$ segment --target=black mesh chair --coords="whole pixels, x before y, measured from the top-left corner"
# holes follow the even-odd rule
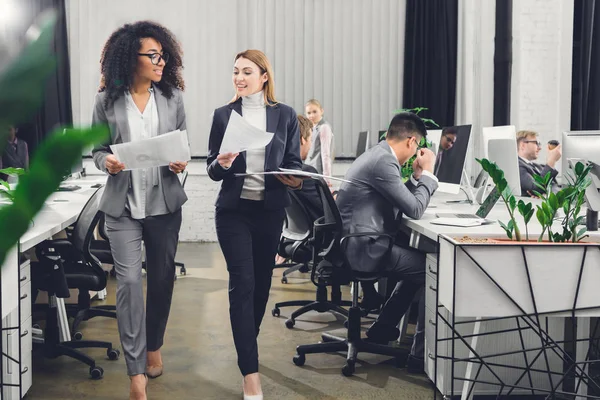
[[[364,352],[395,357],[402,362],[406,356],[406,350],[364,341],[361,337],[361,318],[363,314],[359,306],[358,298],[359,290],[359,283],[363,281],[375,281],[382,277],[384,273],[363,272],[360,265],[355,265],[345,255],[345,250],[350,242],[362,237],[368,237],[374,240],[385,240],[388,244],[388,253],[390,252],[395,239],[385,233],[373,232],[356,233],[343,236],[341,216],[334,200],[326,184],[322,183],[317,186],[323,202],[325,216],[315,223],[314,232],[315,249],[319,247],[325,249],[318,255],[320,259],[313,270],[319,279],[339,282],[348,281],[352,283],[353,289],[353,296],[351,306],[348,313],[347,332],[347,338],[337,337],[326,333],[322,335],[322,343],[297,346],[297,353],[292,360],[296,365],[303,366],[306,360],[305,354],[326,353],[343,351],[347,352],[347,360],[341,372],[346,376],[350,376],[354,373],[358,352]]]
[[[64,355],[77,359],[90,366],[91,377],[98,379],[102,377],[104,371],[95,365],[95,360],[75,349],[86,348],[106,348],[108,358],[113,361],[119,358],[119,351],[109,342],[85,340],[71,340],[68,328],[59,324],[57,304],[64,304],[56,299],[70,297],[68,289],[78,289],[79,293],[75,311],[70,313],[74,316],[73,331],[75,333],[80,322],[97,316],[116,318],[116,312],[111,310],[115,306],[99,307],[91,307],[89,291],[101,291],[106,287],[107,279],[98,259],[90,253],[89,248],[97,224],[101,215],[98,209],[100,199],[104,189],[100,188],[90,198],[81,212],[68,239],[46,240],[36,247],[38,262],[32,264],[32,284],[35,291],[40,290],[48,292],[49,300],[44,341],[44,351],[46,356],[53,358]],[[63,328],[63,335],[67,336],[68,340],[60,342],[58,331]]]
[[[294,327],[297,318],[310,311],[316,311],[320,313],[331,312],[347,317],[349,312],[341,306],[350,306],[351,302],[341,300],[341,286],[350,283],[346,281],[342,281],[323,275],[313,267],[311,271],[311,280],[317,288],[315,301],[305,300],[288,301],[276,303],[272,311],[272,316],[280,317],[280,308],[288,306],[300,306],[300,308],[294,311],[284,324],[290,329]],[[312,266],[317,265],[314,260],[315,252],[320,252],[320,248],[314,246],[312,233],[315,222],[310,217],[306,209],[296,196],[292,194],[292,204],[286,210],[288,221],[285,235],[295,238],[298,243],[295,250],[296,259],[308,262],[312,259]],[[331,300],[328,300],[328,288],[331,288]],[[316,186],[327,184],[320,181]]]
[[[310,263],[312,259],[312,249],[310,244],[310,240],[312,236],[312,227],[314,222],[305,207],[297,196],[292,192],[290,193],[291,201],[290,206],[286,207],[286,220],[278,250],[278,254],[288,262],[274,266],[277,268],[286,268],[281,279],[284,284],[288,282],[287,276],[295,271],[299,271],[305,273],[310,270]]]

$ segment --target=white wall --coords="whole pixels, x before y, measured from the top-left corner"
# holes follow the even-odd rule
[[[513,2],[513,58],[511,112],[511,122],[519,130],[524,129],[538,131],[543,143],[551,139],[561,140],[562,132],[570,129],[572,63],[573,19],[574,6],[573,1],[557,0],[519,0]],[[546,157],[546,146],[544,146],[539,160],[544,161]]]
[[[277,98],[302,113],[305,101],[313,97],[321,100],[335,133],[335,156],[354,156],[359,131],[371,130],[374,140],[378,129],[386,129],[394,110],[401,107],[404,42],[405,0],[171,0],[167,2],[156,0],[66,0],[70,49],[74,122],[83,124],[90,123],[94,96],[99,82],[99,60],[102,47],[111,32],[125,23],[145,19],[152,19],[170,28],[182,43],[184,54],[184,77],[187,89],[184,95],[192,155],[205,156],[209,127],[209,117],[213,110],[229,101],[233,95],[231,84],[232,61],[237,52],[250,48],[264,50],[274,66]]]

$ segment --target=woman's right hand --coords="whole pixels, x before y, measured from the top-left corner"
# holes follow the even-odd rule
[[[230,168],[233,162],[238,155],[240,153],[224,153],[222,154],[218,154],[217,157],[217,161],[220,165],[222,167],[227,169]]]
[[[115,155],[110,154],[106,156],[106,159],[105,164],[106,168],[110,174],[114,175],[125,169],[125,165],[123,163],[119,162]]]

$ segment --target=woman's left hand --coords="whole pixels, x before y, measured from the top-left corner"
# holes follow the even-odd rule
[[[303,180],[300,178],[295,177],[290,175],[275,175],[277,179],[278,179],[284,184],[292,188],[293,189],[297,189],[301,188]]]
[[[178,174],[184,171],[188,163],[187,162],[177,161],[176,162],[172,162],[169,164],[169,168],[175,173]]]

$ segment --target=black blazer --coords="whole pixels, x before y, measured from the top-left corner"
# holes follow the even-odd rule
[[[216,202],[216,206],[233,209],[237,208],[243,185],[244,179],[235,177],[234,173],[246,173],[246,152],[242,152],[234,161],[229,169],[222,168],[216,159],[218,154],[229,119],[231,112],[235,111],[242,115],[242,102],[241,98],[236,101],[215,110],[209,140],[209,152],[207,160],[207,171],[210,178],[215,181],[223,181]],[[290,107],[284,104],[279,103],[266,106],[266,131],[275,133],[272,141],[266,146],[264,171],[272,171],[282,168],[301,170],[303,165],[300,156],[300,144],[299,131],[296,112]],[[283,209],[291,203],[288,192],[288,188],[272,175],[265,175],[265,184],[264,205],[265,209]]]
[[[535,185],[535,181],[533,175],[545,176],[550,171],[553,182],[552,187],[553,192],[557,190],[555,178],[558,174],[557,170],[550,167],[551,166],[532,163],[528,163],[519,156],[519,168],[520,176],[521,196],[531,196],[529,192],[533,194],[534,191],[542,191]]]

